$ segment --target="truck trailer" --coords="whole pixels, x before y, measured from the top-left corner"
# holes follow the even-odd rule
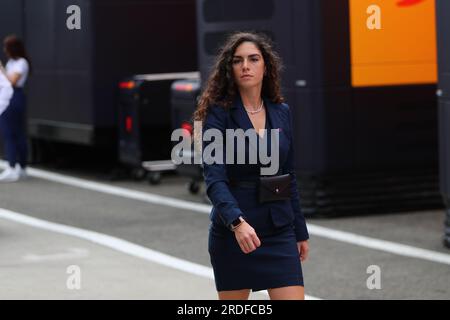
[[[118,145],[118,104],[119,84],[124,78],[139,74],[154,74],[197,71],[196,21],[195,0],[176,0],[172,1],[146,0],[123,1],[117,0],[0,0],[0,36],[2,40],[7,34],[14,33],[24,39],[33,67],[32,73],[27,84],[28,112],[28,132],[35,148],[54,142],[109,149],[115,155]],[[71,18],[73,5],[77,7],[81,15],[79,29],[68,28],[68,22]],[[169,108],[170,100],[160,108]],[[166,109],[161,113],[169,113]]]

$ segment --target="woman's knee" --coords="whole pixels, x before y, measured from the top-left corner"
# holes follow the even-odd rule
[[[245,289],[241,290],[225,291],[220,291],[218,292],[219,300],[248,300],[250,293],[250,289]]]
[[[304,294],[304,287],[302,286],[287,286],[289,287],[284,287],[278,288],[268,289],[268,292],[271,300],[303,300],[305,299]]]

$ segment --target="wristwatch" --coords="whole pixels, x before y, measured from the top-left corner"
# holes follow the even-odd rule
[[[245,221],[243,217],[241,216],[238,217],[238,218],[231,222],[230,227],[231,231],[233,231],[238,227]]]

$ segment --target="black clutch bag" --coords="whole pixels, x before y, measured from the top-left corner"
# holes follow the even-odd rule
[[[282,200],[286,200],[291,198],[291,187],[290,189],[291,181],[291,177],[289,173],[284,175],[280,175],[268,177],[260,177],[259,190],[259,199],[261,203],[266,202]]]

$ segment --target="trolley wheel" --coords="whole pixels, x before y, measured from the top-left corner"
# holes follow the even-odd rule
[[[196,181],[190,181],[188,185],[188,189],[191,194],[197,194],[200,190],[200,186],[198,182]]]
[[[160,183],[161,181],[161,173],[159,172],[150,172],[148,176],[148,180],[151,185],[156,185]]]
[[[449,236],[445,236],[443,240],[443,243],[446,248],[450,249],[450,238]]]
[[[145,169],[141,168],[136,168],[132,170],[131,175],[134,180],[138,181],[142,181],[146,177],[147,173]]]

